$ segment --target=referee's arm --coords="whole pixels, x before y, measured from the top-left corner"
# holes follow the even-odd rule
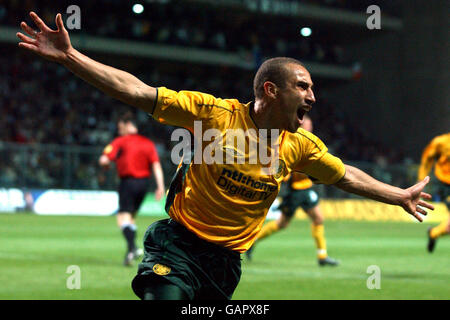
[[[80,78],[99,89],[108,95],[121,101],[127,104],[138,108],[146,112],[151,113],[157,94],[156,88],[147,85],[137,78],[129,73],[123,71],[97,62],[81,53],[72,47],[69,35],[63,24],[61,14],[56,15],[56,20],[57,30],[50,29],[34,12],[30,12],[30,16],[40,31],[35,30],[22,21],[21,28],[28,36],[22,33],[17,33],[17,37],[21,40],[19,47],[29,50],[49,60],[57,62],[63,65]]]
[[[152,163],[152,170],[154,174],[156,182],[157,188],[155,192],[155,198],[158,202],[164,195],[165,191],[164,180],[164,176],[163,171],[161,165],[159,161]]]

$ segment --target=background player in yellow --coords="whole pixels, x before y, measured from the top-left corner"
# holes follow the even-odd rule
[[[260,231],[254,244],[246,253],[247,258],[251,261],[255,247],[258,242],[287,227],[290,223],[295,214],[296,208],[301,207],[311,220],[311,233],[316,245],[318,262],[320,266],[336,266],[340,263],[335,259],[328,256],[323,222],[324,218],[319,205],[319,195],[312,189],[313,183],[306,175],[298,172],[293,172],[284,179],[288,189],[287,193],[283,198],[282,203],[277,207],[281,212],[280,216],[275,220],[267,222]],[[303,123],[301,127],[307,131],[312,132],[313,128],[312,120],[306,114],[303,119]]]
[[[432,196],[421,191],[429,181],[428,177],[407,189],[403,189],[380,182],[355,167],[343,164],[341,160],[330,154],[322,141],[311,133],[300,128],[304,114],[311,109],[315,99],[311,77],[304,65],[293,58],[276,58],[265,61],[257,71],[254,80],[255,101],[245,105],[234,99],[220,99],[207,94],[189,91],[176,92],[168,89],[149,86],[127,72],[102,64],[84,55],[72,47],[69,35],[63,24],[61,13],[56,16],[56,30],[51,29],[32,11],[30,16],[39,29],[39,33],[22,21],[21,27],[26,34],[16,33],[20,40],[19,46],[52,61],[60,63],[82,79],[116,99],[145,111],[161,122],[195,131],[195,121],[199,121],[206,129],[217,129],[222,134],[228,127],[246,131],[278,130],[277,140],[279,156],[276,166],[266,168],[262,162],[252,165],[232,163],[184,163],[178,171],[170,187],[166,209],[171,218],[153,223],[147,230],[144,240],[145,255],[133,283],[133,288],[139,297],[145,299],[230,299],[240,279],[241,273],[240,254],[250,248],[259,232],[271,204],[276,197],[283,178],[291,171],[301,171],[325,184],[332,184],[345,191],[386,203],[400,206],[417,220],[422,221],[421,214],[426,215],[426,208],[433,209],[432,205],[423,200]],[[260,139],[256,135],[257,147],[261,147],[265,139]],[[249,159],[249,153],[244,153],[244,160]],[[265,144],[266,149],[273,149]]]
[[[434,172],[435,176],[439,182],[436,192],[440,196],[441,201],[445,203],[450,214],[450,132],[436,137],[426,146],[423,152],[418,173],[418,180],[422,179],[428,175],[434,164]],[[437,239],[442,236],[450,233],[450,217],[448,220],[443,222],[437,226],[428,229],[428,244],[427,248],[430,253],[434,251]]]

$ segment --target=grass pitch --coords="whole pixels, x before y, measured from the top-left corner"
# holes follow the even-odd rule
[[[439,239],[434,254],[426,252],[426,231],[430,224],[378,222],[326,221],[325,228],[329,254],[342,262],[339,267],[319,267],[316,260],[314,242],[310,235],[310,225],[308,220],[295,220],[288,228],[259,243],[250,262],[243,257],[241,281],[233,296],[234,300],[359,299],[450,299],[450,236]],[[30,214],[0,214],[0,299],[54,299],[58,300],[137,299],[131,289],[130,283],[136,272],[137,265],[129,268],[122,266],[125,249],[125,243],[116,225],[115,217],[104,217],[38,216]],[[367,279],[374,274],[367,272],[368,266],[377,265],[380,271],[380,289],[367,289]],[[79,266],[81,289],[68,289],[67,284],[73,274],[67,273],[70,266]],[[147,227],[156,219],[147,217],[137,217],[139,243]]]

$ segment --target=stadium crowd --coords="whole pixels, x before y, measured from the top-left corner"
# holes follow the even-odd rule
[[[334,43],[328,34],[319,34],[306,38],[299,35],[298,21],[281,17],[271,17],[271,23],[267,24],[264,16],[223,7],[219,10],[214,6],[185,1],[154,1],[146,4],[146,9],[142,15],[137,15],[130,11],[130,2],[117,0],[81,1],[62,1],[56,2],[12,0],[0,3],[0,25],[17,26],[17,16],[27,20],[29,10],[37,10],[47,24],[53,25],[54,14],[74,3],[81,7],[82,30],[71,30],[75,34],[86,34],[121,39],[130,39],[152,43],[200,48],[239,53],[246,57],[252,57],[256,63],[265,56],[292,56],[304,61],[337,64],[347,64],[344,48]],[[0,110],[4,116],[0,117],[0,142],[10,142],[29,145],[49,144],[63,146],[89,146],[99,148],[104,147],[116,134],[116,122],[118,115],[128,107],[108,97],[74,77],[63,67],[33,58],[16,48],[0,46]],[[47,187],[68,186],[72,188],[98,188],[105,185],[105,179],[98,172],[95,150],[67,161],[67,151],[29,152],[15,152],[13,156],[0,155],[0,185],[7,186],[23,185]],[[175,90],[197,90],[225,98],[236,98],[242,101],[251,101],[253,97],[252,88],[253,70],[241,70],[220,66],[213,67],[187,68],[175,63],[162,66],[150,60],[134,61],[127,60],[121,67],[148,83],[165,86]],[[311,114],[316,125],[315,133],[324,140],[331,151],[347,161],[367,161],[375,159],[382,165],[402,162],[405,157],[397,150],[389,149],[372,140],[341,112],[337,112],[339,105],[316,92],[318,99],[315,107],[321,111]],[[140,132],[154,140],[160,154],[169,158],[171,128],[157,123],[143,113],[138,113]],[[328,0],[303,0],[304,3],[358,10],[364,10],[365,3],[354,1]],[[173,172],[173,165],[168,161],[162,163],[165,172]],[[283,32],[278,29],[282,22]]]

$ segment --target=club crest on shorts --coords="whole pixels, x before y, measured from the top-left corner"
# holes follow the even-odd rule
[[[153,266],[153,270],[155,274],[163,276],[169,274],[171,272],[171,268],[167,266],[160,264],[156,264]]]

